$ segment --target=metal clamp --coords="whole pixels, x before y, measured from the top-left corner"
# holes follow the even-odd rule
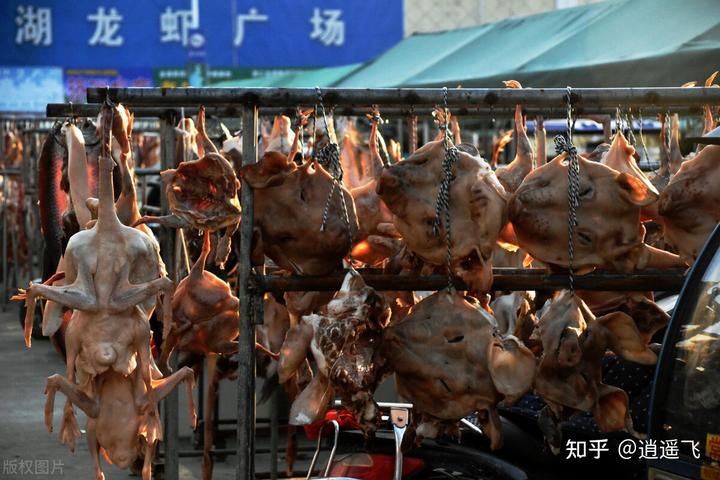
[[[401,447],[403,438],[409,422],[410,410],[407,408],[395,407],[391,407],[390,412],[390,418],[393,428],[395,440],[395,461],[394,480],[402,480],[403,458]]]

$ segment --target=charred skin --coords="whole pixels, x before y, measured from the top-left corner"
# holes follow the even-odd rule
[[[43,269],[42,276],[43,282],[54,274],[61,256],[64,236],[63,227],[63,214],[69,205],[66,193],[61,188],[61,181],[63,173],[63,166],[67,161],[67,150],[63,142],[61,132],[62,122],[57,122],[47,137],[43,145],[38,165],[38,172],[39,206],[41,221],[41,229],[45,246],[43,254]]]

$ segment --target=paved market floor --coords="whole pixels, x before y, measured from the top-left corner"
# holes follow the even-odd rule
[[[47,340],[34,340],[30,350],[25,348],[19,323],[17,305],[11,304],[0,316],[0,371],[2,375],[4,388],[0,389],[0,453],[2,464],[1,479],[43,478],[95,479],[84,433],[85,417],[82,411],[76,408],[79,423],[84,432],[73,454],[59,442],[57,434],[65,397],[59,393],[55,403],[55,433],[49,434],[43,424],[43,415],[45,399],[44,388],[48,375],[65,372],[64,362]],[[201,458],[182,458],[180,479],[193,480],[201,478]],[[214,479],[235,479],[235,458],[230,456],[223,462],[215,462]],[[106,480],[126,480],[130,478],[129,473],[102,461]],[[268,456],[258,455],[256,471],[269,471]],[[298,465],[302,469],[307,463],[307,454],[300,455]],[[181,448],[190,449],[190,438],[181,439]],[[258,446],[263,446],[263,440],[258,438]],[[185,420],[185,412],[181,412],[181,421]],[[281,468],[284,461],[281,457]]]

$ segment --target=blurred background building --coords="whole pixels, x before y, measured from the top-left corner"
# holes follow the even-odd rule
[[[404,0],[404,32],[406,36],[416,33],[431,32],[467,27],[496,21],[515,16],[524,16],[556,9],[566,8],[598,2],[601,0],[517,0],[513,1],[503,0]]]

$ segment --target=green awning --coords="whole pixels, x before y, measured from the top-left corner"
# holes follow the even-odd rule
[[[716,0],[614,0],[578,7],[558,10],[530,16],[511,18],[490,24],[453,31],[413,35],[335,85],[341,87],[461,86],[468,87],[500,87],[503,79],[515,79],[529,87],[552,87],[677,86],[691,80],[701,81],[720,64],[720,1]]]

